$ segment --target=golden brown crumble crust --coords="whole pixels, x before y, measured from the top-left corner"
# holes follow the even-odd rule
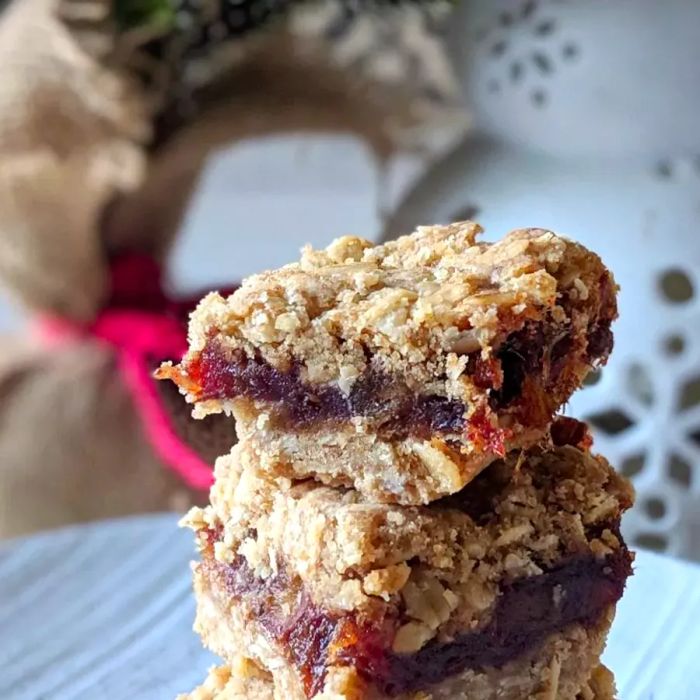
[[[327,485],[357,489],[371,501],[409,505],[421,505],[459,491],[496,458],[495,454],[474,449],[467,445],[447,441],[436,436],[431,439],[408,437],[404,439],[382,440],[370,430],[365,430],[360,419],[332,427],[322,425],[312,429],[293,431],[278,427],[249,400],[235,401],[234,412],[239,439],[245,440],[256,453],[261,467],[274,475],[296,479],[312,478]],[[505,451],[528,447],[542,438],[541,430],[522,428],[512,437],[505,439]]]
[[[439,377],[447,377],[446,395],[458,397],[463,394],[459,379],[464,369],[460,358],[481,347],[487,354],[500,336],[530,319],[539,319],[549,312],[563,321],[568,313],[592,317],[600,310],[600,282],[608,273],[598,257],[580,245],[542,229],[517,230],[493,244],[476,241],[481,228],[470,221],[443,226],[420,227],[416,233],[378,246],[356,237],[339,238],[324,250],[305,249],[300,262],[247,278],[238,291],[226,299],[214,293],[205,298],[193,314],[190,330],[190,353],[201,351],[214,330],[224,338],[228,347],[240,349],[252,357],[259,352],[268,363],[284,371],[293,359],[302,360],[302,379],[311,383],[337,382],[346,392],[367,368],[367,353],[382,356],[385,371],[405,376],[410,387],[423,391]]]
[[[578,244],[541,229],[518,229],[496,244],[479,243],[476,223],[421,227],[414,234],[377,246],[356,237],[339,238],[324,250],[305,249],[299,262],[251,277],[229,298],[209,294],[191,317],[189,352],[179,367],[164,366],[160,376],[174,379],[200,416],[221,411],[235,414],[240,443],[218,460],[208,508],[191,510],[183,522],[194,530],[203,560],[194,567],[197,616],[195,627],[207,645],[225,660],[187,700],[306,700],[384,700],[386,692],[401,700],[613,700],[613,677],[597,663],[632,560],[619,534],[620,516],[634,500],[630,485],[602,458],[589,453],[590,439],[574,425],[551,425],[554,412],[578,387],[591,366],[605,361],[612,346],[610,324],[617,314],[614,281],[598,257]]]
[[[235,659],[231,666],[211,667],[204,683],[189,694],[179,696],[177,700],[275,700],[275,686],[273,677],[250,659]],[[615,700],[615,690],[613,674],[603,665],[596,667],[591,677],[578,694],[577,700]],[[561,700],[561,695],[558,691],[558,677],[561,673],[561,663],[553,664],[552,674],[557,676],[556,681],[536,696],[533,700]],[[432,700],[430,694],[419,692],[410,700]],[[287,693],[286,700],[292,700]],[[472,700],[481,700],[473,697]]]
[[[160,376],[172,378],[195,405],[195,416],[222,411],[233,412],[245,439],[252,441],[265,468],[289,477],[318,479],[330,485],[352,487],[381,502],[422,504],[460,490],[496,457],[512,449],[527,448],[543,436],[555,410],[572,395],[594,363],[606,361],[608,347],[588,348],[600,323],[607,329],[616,314],[614,281],[598,257],[580,245],[541,229],[517,230],[495,244],[478,242],[479,225],[464,222],[443,226],[421,227],[413,234],[379,246],[354,237],[340,238],[323,251],[305,249],[300,262],[250,277],[227,299],[213,293],[204,299],[191,318],[189,352],[179,367],[163,366]],[[361,414],[303,425],[287,424],[286,409],[268,400],[240,395],[208,396],[198,383],[204,355],[212,345],[225,357],[270,367],[276,372],[293,373],[300,388],[328,387],[346,397],[373,377],[386,377],[386,395],[376,397],[382,416]],[[502,361],[493,355],[503,343],[535,322],[547,328],[541,352],[542,375],[520,376],[516,369],[519,399],[503,406],[492,406],[493,392],[506,381]],[[401,405],[408,416],[424,415],[423,434],[399,434],[403,419],[393,415],[392,435],[382,433],[393,407]],[[568,344],[559,366],[550,374],[551,355],[559,337]],[[410,397],[428,397],[439,402],[421,414],[420,408],[406,409]],[[446,409],[451,417],[438,430],[431,421]]]
[[[612,618],[611,614],[606,616],[595,626],[587,630],[575,625],[549,638],[544,645],[497,669],[468,670],[444,681],[428,690],[403,693],[391,700],[526,700],[615,700],[615,688],[612,674],[604,667],[597,665]],[[196,628],[209,648],[235,667],[239,665],[239,649],[244,646],[254,665],[268,670],[263,673],[275,700],[307,700],[295,674],[277,650],[269,645],[254,623],[248,623],[234,606],[229,609],[215,600],[202,577],[195,575],[198,605]],[[389,700],[386,695],[364,681],[352,668],[335,666],[329,669],[323,689],[313,700]],[[257,695],[195,696],[186,700],[257,700]],[[239,682],[229,676],[230,687],[236,691],[240,688]],[[268,695],[260,695],[261,699],[267,700]]]
[[[179,695],[177,700],[274,700],[274,686],[271,676],[252,661],[244,657],[239,657],[231,661],[230,665],[210,668],[206,678],[202,684],[190,693]]]
[[[452,499],[419,508],[372,503],[356,491],[328,488],[311,481],[298,483],[273,477],[258,468],[256,459],[242,443],[235,447],[231,455],[218,459],[210,507],[191,510],[185,522],[197,532],[201,548],[210,546],[209,531],[221,532],[213,552],[218,561],[229,563],[242,556],[255,575],[265,580],[283,569],[293,583],[279,595],[292,607],[302,585],[313,601],[325,609],[357,612],[371,616],[401,609],[409,620],[395,643],[403,651],[415,651],[432,638],[444,640],[463,630],[476,628],[489,618],[501,581],[535,575],[569,557],[587,554],[603,558],[622,547],[617,532],[620,515],[633,502],[631,487],[604,459],[570,446],[512,454],[488,468],[477,481]]]

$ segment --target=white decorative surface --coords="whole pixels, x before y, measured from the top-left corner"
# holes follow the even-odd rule
[[[416,224],[472,218],[487,226],[487,238],[499,237],[512,228],[538,226],[569,235],[601,254],[621,285],[620,319],[615,326],[616,346],[611,360],[592,386],[574,396],[567,410],[594,425],[597,448],[634,481],[639,499],[623,528],[631,543],[700,560],[700,236],[700,130],[696,127],[700,100],[696,77],[700,56],[700,4],[694,0],[672,0],[660,4],[651,0],[466,0],[459,5],[451,26],[451,42],[461,80],[478,127],[472,135],[424,176],[394,213],[388,226],[390,234],[412,230]]]
[[[215,659],[203,650],[191,629],[194,611],[188,563],[194,550],[190,533],[177,530],[175,515],[158,515],[81,526],[4,544],[0,548],[0,699],[5,700],[173,700],[176,694],[195,687]],[[616,672],[621,700],[694,700],[700,697],[700,676],[697,672],[700,644],[697,622],[700,617],[700,567],[642,552],[637,559],[635,575],[621,604],[604,659]]]
[[[461,1],[451,24],[451,43],[466,96],[483,130],[511,142],[556,153],[588,156],[623,157],[700,151],[700,134],[697,125],[700,97],[697,87],[700,61],[700,3],[693,0],[477,0]]]
[[[432,170],[408,196],[389,224],[391,232],[410,230],[418,223],[445,222],[469,216],[486,226],[486,239],[498,238],[511,229],[526,226],[542,226],[570,236],[598,252],[621,284],[620,317],[614,327],[616,342],[613,354],[598,383],[575,394],[566,412],[589,420],[596,429],[596,448],[632,479],[638,492],[638,503],[625,520],[624,532],[632,543],[700,560],[700,242],[697,231],[700,209],[700,172],[694,160],[667,161],[665,170],[645,161],[587,161],[556,158],[511,147],[484,137],[469,139]]]

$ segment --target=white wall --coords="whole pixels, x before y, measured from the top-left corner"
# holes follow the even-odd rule
[[[219,155],[210,163],[172,256],[170,278],[173,285],[180,290],[196,291],[211,284],[228,283],[252,272],[279,266],[297,259],[299,250],[307,242],[321,247],[337,236],[351,233],[369,238],[376,237],[380,227],[377,211],[377,175],[375,163],[363,145],[349,137],[300,137],[272,138],[238,146]]]

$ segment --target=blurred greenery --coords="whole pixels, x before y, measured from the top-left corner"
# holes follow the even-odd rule
[[[175,23],[176,10],[180,3],[176,0],[114,0],[114,15],[121,30],[126,30],[141,26],[147,26],[166,31],[172,29]],[[417,4],[437,4],[445,0],[363,0],[356,0],[347,4],[356,7],[362,7],[363,3],[369,7],[386,5]],[[256,0],[241,1],[241,5],[254,5]],[[456,4],[457,0],[446,0],[451,4]],[[277,2],[283,6],[285,2]],[[289,5],[294,3],[289,0]]]
[[[166,30],[172,28],[175,20],[175,14],[174,3],[170,0],[115,0],[114,7],[114,15],[121,30],[129,29],[140,26],[148,26]]]

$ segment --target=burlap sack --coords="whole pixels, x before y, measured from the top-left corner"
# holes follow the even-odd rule
[[[360,14],[339,0],[290,4],[285,12],[207,50],[188,54],[182,44],[150,26],[122,27],[108,0],[15,0],[0,16],[0,163],[0,281],[26,308],[88,324],[99,313],[110,293],[108,261],[115,252],[136,250],[164,260],[208,155],[222,146],[245,138],[290,131],[348,131],[364,138],[380,160],[399,148],[420,148],[427,129],[440,122],[456,129],[462,122],[452,79],[431,23],[437,10],[428,13],[415,5]],[[4,342],[0,364],[0,537],[76,521],[172,508],[206,496],[186,488],[152,451],[116,366],[113,349],[86,336],[50,348],[31,338]],[[209,455],[226,452],[234,440],[226,430],[204,425],[182,428]],[[216,14],[225,3],[202,3],[209,34],[222,25]]]

